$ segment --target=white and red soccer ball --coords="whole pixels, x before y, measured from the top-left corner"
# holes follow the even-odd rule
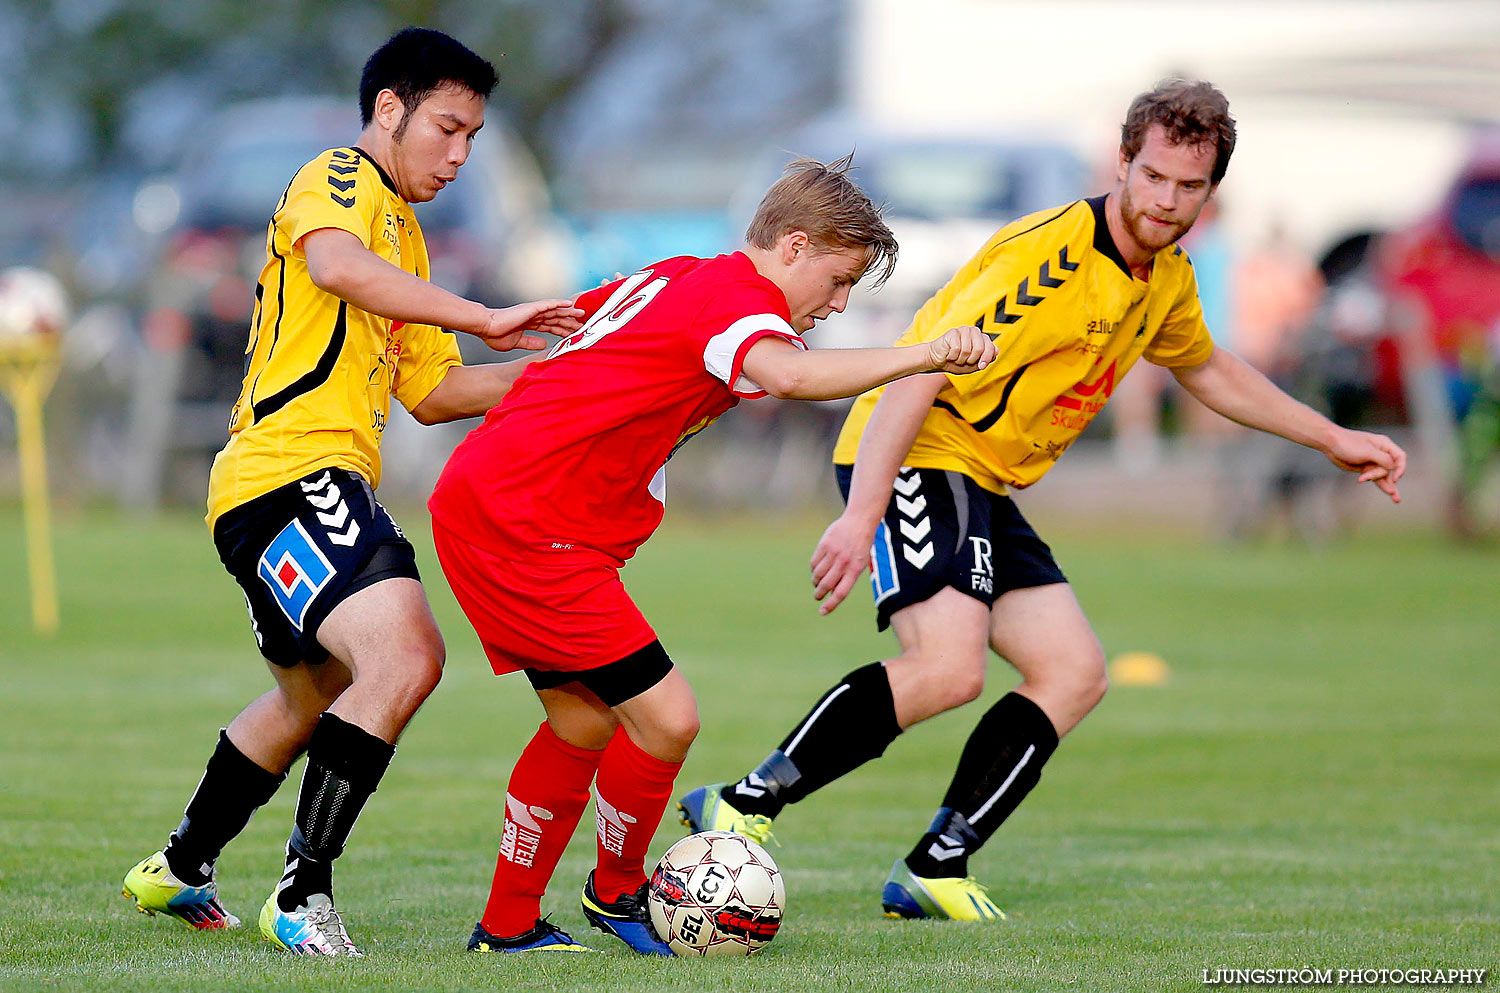
[[[773,940],[782,922],[786,899],[783,877],[768,853],[756,842],[731,832],[705,832],[689,836],[673,845],[662,858],[650,878],[648,904],[655,931],[678,956],[750,955]]]
[[[42,270],[30,267],[14,267],[0,272],[0,340],[47,334],[57,334],[63,331],[68,319],[68,307],[65,291],[57,278]]]

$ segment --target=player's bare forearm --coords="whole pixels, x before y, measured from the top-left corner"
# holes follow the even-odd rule
[[[1406,469],[1406,453],[1386,436],[1343,428],[1280,390],[1263,375],[1224,349],[1216,349],[1212,356],[1199,366],[1173,370],[1177,379],[1196,398],[1215,411],[1244,425],[1273,433],[1320,451],[1340,468],[1358,474],[1359,482],[1372,482],[1395,502],[1401,502],[1397,484]]]
[[[1328,451],[1335,425],[1321,414],[1285,393],[1262,374],[1225,349],[1217,347],[1208,360],[1197,366],[1172,370],[1176,378],[1187,391],[1206,406],[1225,417],[1247,426],[1272,433],[1320,451]]]
[[[303,238],[302,243],[312,281],[320,288],[337,296],[363,311],[396,321],[427,324],[473,333],[484,329],[488,310],[483,305],[463,298],[401,269],[378,256],[347,231],[329,228],[312,232]]]
[[[881,395],[862,434],[856,457],[846,513],[874,525],[884,514],[895,478],[946,378],[938,374],[911,377],[889,385]]]
[[[846,597],[868,565],[872,540],[889,500],[894,479],[911,446],[932,403],[945,378],[937,374],[907,378],[887,386],[863,432],[856,458],[848,502],[844,513],[827,528],[814,551],[810,564],[815,599],[821,601],[820,614],[832,612]]]
[[[781,338],[767,337],[755,343],[746,354],[742,369],[750,379],[773,396],[784,399],[824,400],[851,397],[907,376],[935,371],[965,374],[983,369],[996,355],[994,343],[975,327],[952,328],[938,339],[914,345],[884,348],[801,350]]]
[[[466,366],[452,366],[444,378],[423,401],[411,410],[412,416],[422,424],[433,424],[481,415],[501,402],[529,362],[542,356],[538,355],[517,361]]]

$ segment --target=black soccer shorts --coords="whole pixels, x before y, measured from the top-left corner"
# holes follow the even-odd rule
[[[947,586],[991,606],[999,596],[1011,590],[1067,582],[1048,547],[1028,524],[1010,497],[994,494],[960,472],[903,466],[896,477],[886,514],[875,535],[871,558],[871,582],[877,613],[877,628],[883,632],[889,625],[891,615],[909,605],[925,601]],[[853,466],[835,466],[839,488],[847,502],[853,473]]]
[[[225,568],[237,580],[245,596],[253,631],[263,656],[278,666],[325,662],[330,654],[317,640],[317,630],[334,607],[357,592],[390,577],[420,579],[413,550],[405,535],[375,498],[372,488],[358,475],[338,468],[317,471],[221,514],[214,527],[214,541]]]

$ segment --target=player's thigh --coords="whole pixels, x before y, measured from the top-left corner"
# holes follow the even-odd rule
[[[268,661],[267,666],[277,684],[278,689],[287,709],[299,714],[308,713],[315,717],[323,711],[351,685],[353,676],[347,665],[337,658],[331,657],[320,663],[300,663],[290,666],[279,665]]]
[[[320,636],[328,619],[343,603],[370,587],[390,579],[418,580],[414,553],[403,533],[377,501],[366,480],[340,468],[313,472],[224,513],[215,523],[214,538],[221,560],[243,589],[260,652],[269,662],[287,667],[324,661],[329,647]],[[420,634],[435,633],[424,599],[419,612],[410,618]]]
[[[983,603],[946,586],[923,601],[906,606],[892,616],[892,624],[903,651],[884,663],[899,726],[906,728],[948,710],[971,702],[983,691],[988,654],[987,645],[988,607]]]
[[[385,678],[383,674],[404,669],[423,669],[440,668],[444,658],[443,643],[421,583],[417,579],[398,577],[383,580],[361,589],[339,602],[331,611],[318,629],[318,640],[333,657],[346,663],[357,678]]]
[[[991,614],[991,647],[1021,673],[1029,695],[1044,694],[1070,713],[1082,707],[1085,714],[1102,695],[1106,681],[1104,656],[1101,644],[1068,583],[1053,584],[1013,590],[999,597]],[[1043,704],[1056,722],[1060,716]]]
[[[909,605],[891,615],[890,623],[902,650],[902,656],[930,670],[982,669],[986,663],[991,610],[985,603],[949,586],[938,589],[926,599]]]
[[[682,672],[674,667],[661,679],[648,689],[612,708],[634,742],[644,750],[663,761],[679,762],[684,759],[691,744],[695,740],[700,726],[695,694]]]
[[[588,688],[575,681],[552,687],[534,687],[546,713],[548,723],[555,734],[564,741],[581,749],[596,751],[606,747],[619,725],[619,720],[609,706]]]

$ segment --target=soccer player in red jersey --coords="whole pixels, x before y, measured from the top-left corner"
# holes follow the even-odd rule
[[[897,378],[926,372],[969,373],[984,368],[996,351],[976,327],[955,328],[929,343],[897,348],[808,351],[799,335],[846,305],[851,287],[871,268],[888,276],[898,247],[873,202],[848,178],[848,159],[830,166],[801,160],[769,190],[752,221],[743,251],[714,258],[674,257],[580,296],[585,324],[524,372],[506,398],[453,453],[430,501],[436,547],[445,575],[498,674],[524,669],[543,705],[547,718],[523,752],[509,781],[501,846],[490,899],[468,945],[478,951],[583,951],[565,931],[539,918],[540,898],[595,786],[599,861],[583,887],[583,909],[591,924],[642,954],[672,954],[651,930],[645,906],[644,857],[699,724],[694,694],[621,584],[618,570],[663,519],[666,462],[678,447],[745,397],[828,399],[851,396]]]

